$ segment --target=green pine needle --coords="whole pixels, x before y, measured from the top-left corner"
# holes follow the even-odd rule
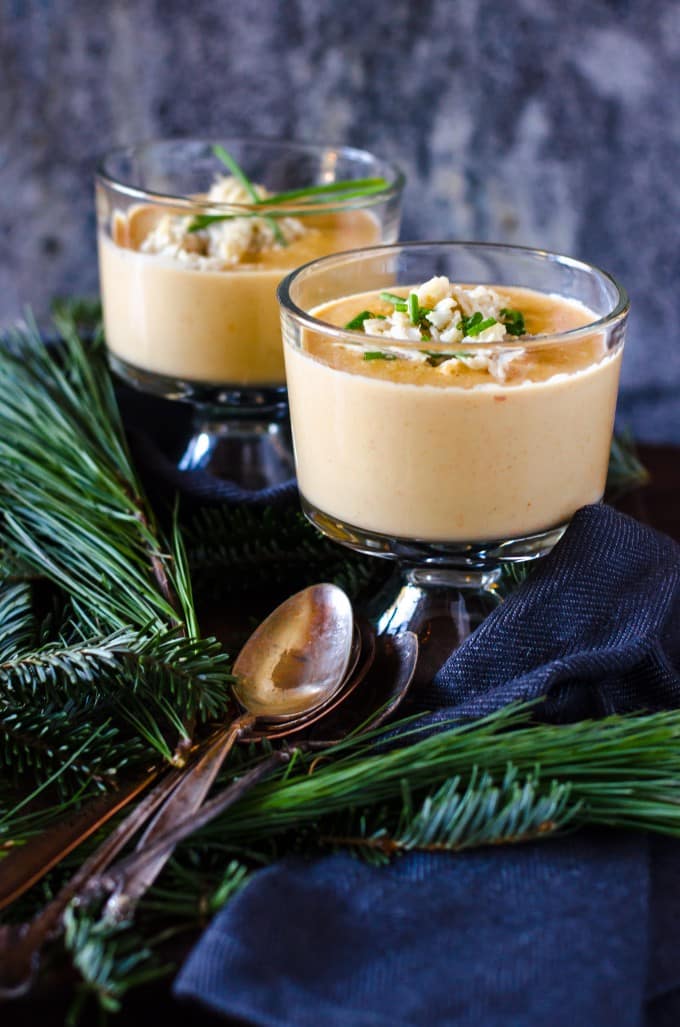
[[[72,956],[73,965],[82,979],[68,1015],[67,1026],[79,1023],[86,1000],[91,997],[106,1014],[120,1012],[122,996],[131,988],[158,978],[167,972],[167,968],[158,966],[153,959],[152,951],[144,945],[143,941],[124,928],[114,927],[94,919],[81,909],[71,906],[65,913],[64,947]]]
[[[176,601],[177,577],[166,542],[160,536],[129,459],[111,382],[103,360],[90,360],[74,331],[67,334],[63,345],[49,352],[33,325],[11,334],[0,364],[0,388],[5,396],[0,409],[0,501],[4,515],[0,531],[0,544],[37,573],[53,581],[70,595],[81,616],[95,630],[181,623]]]
[[[640,460],[637,451],[633,438],[629,432],[623,432],[613,437],[611,449],[607,480],[607,495],[610,501],[620,498],[629,492],[646,484],[649,480],[649,474]]]
[[[432,852],[453,852],[486,845],[510,844],[535,839],[565,828],[578,813],[579,806],[570,803],[571,784],[552,781],[545,785],[535,773],[520,779],[516,768],[509,766],[499,785],[490,774],[473,771],[466,786],[459,775],[447,781],[414,808],[407,781],[403,786],[403,808],[398,824],[393,831],[387,826],[369,828],[371,818],[364,815],[360,818],[358,834],[337,836],[322,840],[337,846],[358,848],[366,858],[376,857],[382,862],[399,853],[420,850]]]

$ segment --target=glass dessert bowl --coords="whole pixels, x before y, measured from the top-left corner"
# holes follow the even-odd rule
[[[316,260],[290,274],[279,287],[294,452],[302,504],[307,517],[326,535],[358,551],[399,560],[400,577],[391,594],[382,594],[376,616],[380,630],[413,629],[421,636],[425,679],[499,601],[503,563],[532,560],[550,551],[579,507],[603,498],[628,306],[626,294],[606,272],[564,256],[517,247],[488,244],[443,242],[374,247]]]
[[[226,138],[215,142],[200,140],[167,140],[121,149],[104,158],[96,177],[99,264],[106,342],[113,371],[129,385],[166,398],[191,401],[195,414],[192,434],[177,457],[181,470],[203,469],[253,490],[277,484],[292,476],[281,334],[276,298],[276,284],[291,269],[321,255],[397,239],[403,178],[397,168],[362,150],[316,146],[253,138]]]

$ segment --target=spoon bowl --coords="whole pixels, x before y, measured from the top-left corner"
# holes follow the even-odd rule
[[[243,742],[257,741],[265,739],[273,740],[303,733],[312,725],[326,720],[337,707],[341,712],[350,696],[364,680],[371,668],[376,655],[376,637],[374,628],[367,622],[361,622],[355,629],[355,640],[349,669],[340,687],[330,695],[326,701],[301,715],[276,721],[268,718],[258,718],[252,726],[244,731],[239,740]]]
[[[268,721],[285,721],[310,712],[325,704],[339,689],[347,677],[353,648],[354,622],[351,604],[345,593],[335,585],[324,583],[309,587],[293,596],[274,610],[251,635],[234,663],[233,670],[236,681],[233,690],[240,705],[250,714]]]

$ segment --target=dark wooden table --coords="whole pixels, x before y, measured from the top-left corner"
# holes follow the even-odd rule
[[[639,447],[639,454],[650,475],[649,483],[616,503],[620,509],[680,541],[680,448],[668,445],[644,445]],[[186,1027],[187,1022],[198,1027],[226,1026],[226,1022],[195,1006],[177,1002],[172,998],[168,980],[138,989],[131,994],[119,1019],[112,1019],[113,1027],[118,1023],[122,1027],[148,1027],[153,1023],[167,1027]],[[0,1024],[4,1027],[63,1027],[73,984],[58,978],[48,978],[30,998],[0,1007]],[[80,1022],[85,1027],[92,1027],[100,1022],[95,1009],[91,1007]],[[178,951],[178,960],[196,939],[187,937],[185,946]],[[238,1027],[237,1021],[230,1021],[231,1027]]]

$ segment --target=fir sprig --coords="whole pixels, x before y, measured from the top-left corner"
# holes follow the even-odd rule
[[[120,1012],[122,996],[131,988],[166,974],[168,969],[158,965],[142,938],[123,928],[115,928],[94,918],[87,912],[72,906],[66,911],[64,942],[66,950],[71,953],[74,967],[78,972],[81,979],[68,1015],[67,1026],[76,1024],[80,1019],[86,1000],[91,997],[106,1014]]]
[[[53,581],[70,595],[80,617],[96,630],[181,623],[176,601],[177,582],[172,559],[157,530],[152,512],[145,500],[129,458],[111,383],[103,362],[89,359],[75,332],[68,332],[62,344],[48,350],[34,326],[10,333],[0,366],[0,384],[4,397],[0,410],[0,498],[3,514],[0,543],[32,569]]]
[[[9,334],[0,362],[0,383],[8,399],[0,408],[0,543],[9,558],[56,586],[71,604],[71,634],[25,645],[32,630],[28,593],[9,583],[1,593],[5,614],[14,609],[5,627],[12,644],[0,667],[0,743],[9,757],[14,747],[25,746],[24,765],[46,770],[50,761],[41,738],[35,735],[42,710],[55,712],[54,704],[75,703],[75,724],[86,706],[93,725],[99,726],[113,714],[152,750],[172,759],[174,734],[185,741],[192,718],[214,717],[227,708],[231,683],[226,659],[215,642],[199,640],[186,554],[178,530],[169,541],[161,534],[130,460],[110,378],[101,350],[86,351],[80,340],[71,314],[63,310],[59,320],[63,340],[47,348],[33,325]]]
[[[35,780],[59,785],[58,792],[63,797],[71,793],[68,789],[80,789],[84,783],[113,783],[121,770],[150,755],[138,742],[123,735],[119,726],[71,703],[59,706],[44,702],[37,706],[23,706],[19,703],[5,704],[0,709],[0,766],[9,779],[25,784]],[[3,833],[15,838],[15,819],[24,805],[14,803],[3,814]]]
[[[546,786],[535,773],[521,779],[512,765],[498,785],[491,775],[473,770],[465,787],[460,776],[450,779],[414,807],[408,783],[404,782],[402,792],[404,805],[395,828],[391,831],[389,825],[375,827],[367,816],[360,816],[357,833],[323,837],[319,841],[338,847],[355,847],[367,858],[384,862],[398,854],[416,850],[432,852],[453,852],[486,845],[510,844],[535,839],[566,828],[578,813],[579,807],[570,802],[570,782],[551,782]]]

